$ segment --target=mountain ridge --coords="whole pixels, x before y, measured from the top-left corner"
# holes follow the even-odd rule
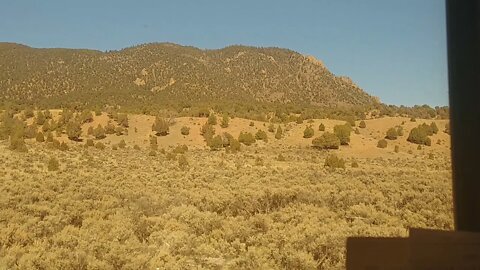
[[[2,42],[0,46],[0,101],[10,101],[34,104],[45,103],[63,104],[62,100],[70,103],[72,99],[85,104],[109,104],[124,105],[132,102],[140,104],[146,100],[162,102],[166,100],[175,103],[213,102],[223,100],[232,100],[245,103],[252,102],[290,104],[307,104],[313,106],[373,106],[380,103],[378,98],[371,96],[358,86],[349,78],[335,75],[327,69],[323,63],[312,56],[307,56],[288,49],[273,47],[256,47],[241,45],[233,45],[218,49],[203,49],[171,43],[149,43],[106,52],[88,49],[34,48],[22,44]]]

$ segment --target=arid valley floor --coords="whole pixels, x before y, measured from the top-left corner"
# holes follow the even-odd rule
[[[237,138],[241,131],[255,132],[261,129],[267,133],[269,142],[259,141],[250,146],[242,145],[240,152],[210,151],[199,131],[208,118],[182,117],[174,119],[168,136],[158,136],[158,150],[152,152],[149,144],[154,116],[128,114],[128,133],[121,135],[111,134],[100,140],[106,148],[85,147],[88,127],[107,124],[109,118],[105,112],[82,126],[82,142],[70,141],[64,133],[54,138],[68,145],[68,150],[58,150],[49,143],[26,139],[28,152],[10,151],[8,140],[0,141],[0,269],[343,269],[345,265],[345,239],[350,236],[406,236],[409,227],[453,229],[450,154],[450,136],[443,131],[448,120],[428,120],[392,117],[365,120],[366,128],[360,128],[357,134],[352,131],[350,143],[337,150],[320,150],[312,148],[312,139],[322,134],[318,129],[321,122],[330,133],[334,125],[346,123],[339,120],[318,119],[296,123],[281,124],[284,131],[282,139],[274,139],[274,133],[267,131],[269,123],[233,118],[227,128],[215,125],[216,134],[227,132]],[[440,132],[431,136],[432,145],[420,147],[406,140],[410,130],[424,122],[428,124],[435,122]],[[389,141],[386,148],[377,148],[377,142],[384,137],[387,129],[403,125],[404,135]],[[346,169],[332,169],[324,166],[326,157],[333,153],[346,161]],[[313,138],[303,138],[303,132],[310,124],[316,132]],[[49,170],[49,159],[58,159],[59,170]],[[182,135],[180,130],[184,125],[190,128],[190,135]],[[122,140],[126,141],[126,148],[112,147]],[[60,111],[52,110],[54,120]],[[176,148],[185,144],[189,150]]]

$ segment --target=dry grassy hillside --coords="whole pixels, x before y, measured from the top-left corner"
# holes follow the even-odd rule
[[[312,148],[312,140],[326,132],[332,132],[335,125],[344,125],[344,121],[321,119],[280,125],[283,131],[283,138],[275,139],[275,132],[269,132],[269,123],[233,118],[225,129],[220,127],[221,116],[215,126],[216,134],[227,132],[238,138],[239,132],[265,130],[269,141],[259,141],[249,146],[242,145],[240,152],[211,151],[199,131],[208,118],[176,117],[167,136],[157,136],[158,151],[151,151],[150,138],[155,117],[144,115],[128,115],[128,131],[121,135],[111,134],[94,142],[102,142],[107,148],[85,147],[89,127],[106,126],[111,119],[104,113],[82,125],[81,141],[72,141],[61,131],[54,138],[66,143],[69,149],[59,150],[50,143],[26,139],[28,152],[11,151],[8,140],[0,142],[0,269],[308,269],[343,269],[345,261],[345,239],[349,236],[406,236],[408,227],[453,229],[449,135],[443,132],[447,123],[443,120],[420,120],[411,123],[409,118],[394,117],[365,120],[366,128],[358,128],[359,134],[351,133],[350,143],[337,150],[320,150]],[[410,130],[425,122],[435,122],[439,131],[431,136],[432,145],[420,147],[406,140]],[[385,136],[388,128],[402,126],[405,135],[389,141],[386,148],[378,148],[376,143]],[[345,160],[346,169],[325,168],[325,160],[333,153]],[[303,138],[305,127],[313,126],[315,135],[311,138]],[[185,126],[190,128],[189,135],[182,135],[180,129]],[[188,151],[178,151],[177,145],[188,145]],[[122,139],[126,142],[126,148],[115,148]],[[59,120],[59,111],[52,111],[52,119]],[[321,122],[326,131],[317,130]]]

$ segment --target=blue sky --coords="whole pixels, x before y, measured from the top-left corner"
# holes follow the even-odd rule
[[[446,39],[444,1],[438,0],[265,0],[230,1],[226,0],[181,0],[177,1],[43,0],[2,0],[0,11],[0,41],[16,42],[35,47],[89,48],[103,50],[118,49],[148,42],[170,42],[210,49],[219,48],[234,44],[283,47],[314,56],[323,61],[334,74],[348,76],[367,92],[380,98],[384,103],[401,105],[427,104],[432,105],[448,105],[448,92],[446,50]]]

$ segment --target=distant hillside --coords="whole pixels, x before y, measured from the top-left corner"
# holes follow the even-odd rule
[[[84,105],[95,105],[114,104],[124,106],[138,106],[143,104],[158,103],[180,104],[188,107],[199,102],[210,102],[233,101],[241,103],[254,102],[258,103],[299,104],[328,107],[358,105],[367,106],[378,105],[379,101],[354,84],[349,78],[335,76],[318,60],[287,49],[273,48],[258,48],[242,46],[232,46],[217,50],[205,50],[168,43],[161,43],[141,45],[117,51],[105,52],[76,49],[38,49],[11,43],[0,43],[0,102],[10,101],[28,104],[56,106],[64,105],[74,101]]]

